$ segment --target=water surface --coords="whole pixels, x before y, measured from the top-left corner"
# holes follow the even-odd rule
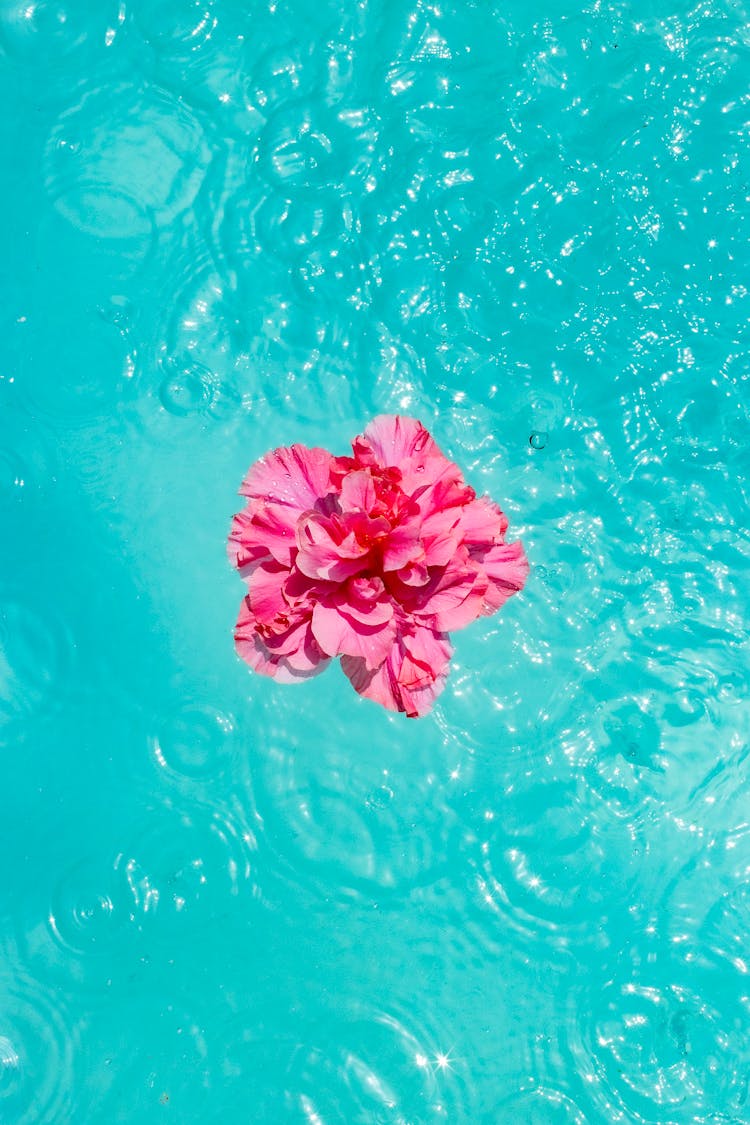
[[[748,10],[739,2],[530,5],[209,1],[3,0],[0,4],[0,199],[4,213],[0,318],[0,857],[0,1122],[4,1125],[147,1125],[172,1119],[183,1125],[432,1125],[750,1122],[748,635]],[[502,503],[533,564],[527,589],[498,615],[457,634],[453,676],[432,717],[411,723],[356,697],[338,668],[297,689],[252,676],[235,657],[230,636],[242,590],[223,553],[237,486],[249,464],[272,446],[299,441],[341,452],[375,413],[417,415],[476,487]]]

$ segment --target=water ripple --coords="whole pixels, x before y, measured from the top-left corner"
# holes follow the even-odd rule
[[[162,404],[168,412],[178,417],[206,411],[213,403],[218,394],[218,381],[210,370],[200,364],[185,357],[174,357],[163,365],[169,369],[159,389],[159,397]]]
[[[16,597],[9,590],[3,598],[0,613],[0,714],[4,719],[22,721],[32,715],[61,706],[66,699],[66,685],[71,675],[72,655],[72,640],[66,625],[59,617],[54,608],[42,605],[30,605]]]
[[[51,902],[48,919],[49,927],[55,941],[65,953],[88,958],[95,955],[104,955],[110,952],[115,941],[120,935],[127,918],[122,892],[122,880],[118,878],[114,868],[103,869],[99,859],[86,862],[82,861],[66,872],[55,889]]]
[[[152,916],[165,914],[173,918],[197,912],[200,917],[209,916],[216,903],[237,896],[258,897],[260,893],[255,881],[254,868],[255,834],[243,811],[217,804],[205,807],[193,801],[184,811],[173,809],[143,819],[130,844],[117,857],[115,870],[123,875],[127,885],[128,909],[130,918],[141,922]]]
[[[122,22],[123,11],[115,0],[93,6],[86,0],[5,0],[0,7],[0,42],[13,60],[26,66],[43,69],[46,77],[54,77],[60,71],[60,81],[64,83],[69,75],[66,65],[69,56],[76,56],[76,66],[81,67],[82,56],[90,63],[95,53],[103,47],[111,45]]]
[[[135,7],[135,20],[145,39],[158,50],[173,55],[177,52],[186,54],[199,52],[210,39],[217,25],[217,19],[214,13],[215,5],[212,0],[191,0],[188,4],[167,0],[144,0]]]
[[[260,1021],[256,1023],[251,1012],[237,1017],[221,1032],[225,1048],[225,1070],[231,1083],[243,1074],[284,1075],[280,1083],[262,1080],[255,1083],[253,1109],[257,1120],[275,1120],[281,1111],[290,1125],[308,1125],[325,1121],[378,1122],[401,1125],[414,1121],[470,1123],[472,1099],[465,1086],[465,1062],[414,1024],[414,1016],[402,1018],[387,1010],[347,1012],[331,1011],[323,1021],[301,1021],[294,1037]],[[219,1092],[212,1100],[211,1122],[224,1120],[234,1101]]]
[[[0,1091],[4,1117],[13,1122],[32,1121],[41,1125],[53,1125],[74,1119],[77,1096],[76,1052],[79,1034],[72,1012],[54,989],[21,971],[12,972],[6,964],[0,977]]]
[[[530,1082],[527,1090],[502,1103],[498,1108],[509,1121],[524,1122],[534,1125],[538,1122],[547,1125],[589,1125],[589,1121],[568,1094],[548,1084]]]
[[[574,1046],[574,1059],[591,1100],[591,1110],[612,1121],[673,1122],[714,1119],[713,1114],[729,1112],[742,1115],[747,1096],[749,1058],[746,1046],[747,1014],[735,998],[727,1005],[719,992],[710,996],[677,979],[670,983],[645,968],[633,976],[620,974],[597,988],[583,1022],[580,1041]]]
[[[740,872],[734,889],[723,894],[710,909],[700,929],[700,948],[697,953],[703,952],[718,960],[730,964],[741,978],[750,974],[750,960],[744,938],[750,924],[750,883],[741,880]],[[711,885],[716,886],[716,873],[712,872]],[[738,979],[738,986],[743,987]]]
[[[233,715],[218,710],[211,704],[193,699],[184,703],[167,715],[160,717],[160,732],[150,738],[151,751],[159,768],[176,780],[187,779],[204,781],[210,777],[218,777],[232,765],[232,756],[245,750],[244,740],[238,737],[239,729],[237,721]]]
[[[448,799],[457,781],[450,778],[461,757],[455,750],[441,751],[443,762],[439,766],[425,745],[423,755],[411,760],[408,772],[404,770],[396,740],[359,748],[357,755],[340,754],[329,718],[321,718],[320,711],[312,710],[305,715],[304,738],[292,741],[269,712],[263,748],[256,751],[252,764],[252,781],[265,841],[283,864],[286,879],[300,880],[325,893],[346,900],[355,895],[381,898],[385,893],[403,895],[435,881],[447,865],[445,849],[459,825]],[[320,746],[329,748],[321,757]]]
[[[45,181],[48,194],[63,216],[78,228],[98,238],[143,242],[145,249],[152,240],[154,230],[171,223],[196,197],[209,158],[208,149],[199,123],[181,103],[156,87],[123,85],[113,88],[88,90],[78,102],[61,115],[51,133],[45,150]]]
[[[377,118],[368,110],[331,112],[319,107],[314,118],[306,106],[297,103],[292,107],[281,109],[272,115],[260,139],[258,161],[261,172],[272,185],[288,191],[301,188],[343,188],[345,184],[365,180],[369,173],[378,137]]]
[[[252,217],[256,252],[269,252],[273,247],[273,254],[291,265],[304,261],[311,248],[330,247],[330,267],[334,266],[334,259],[350,237],[352,218],[337,200],[332,200],[327,193],[303,189],[293,193],[271,192],[261,200]]]
[[[366,1119],[405,1125],[417,1113],[424,1122],[454,1121],[467,1123],[470,1119],[461,1103],[459,1083],[455,1079],[461,1061],[411,1030],[388,1012],[328,1029],[323,1041],[295,1052],[287,1095],[288,1103],[298,1121],[326,1120],[334,1114],[348,1121]]]
[[[224,429],[225,434],[241,423],[244,415],[262,410],[263,401],[248,351],[249,329],[244,311],[231,282],[223,282],[211,262],[204,246],[181,263],[182,271],[174,278],[169,298],[159,310],[158,349],[148,364],[143,380],[146,393],[136,400],[128,416],[140,433],[158,446],[184,443],[182,428],[190,425],[199,429],[212,422]]]
[[[172,289],[174,295],[165,307],[166,321],[163,331],[169,356],[185,355],[202,364],[209,370],[226,373],[231,365],[233,355],[240,350],[248,332],[243,312],[236,300],[233,286],[216,271],[205,248],[185,261],[182,276],[175,277]]]
[[[495,799],[488,797],[481,808],[472,809],[470,864],[474,872],[474,909],[490,943],[511,930],[523,944],[533,941],[549,950],[603,950],[610,944],[623,909],[611,901],[610,884],[615,878],[625,900],[637,884],[639,869],[630,858],[626,832],[587,813],[584,789],[559,777],[546,783],[517,778]]]

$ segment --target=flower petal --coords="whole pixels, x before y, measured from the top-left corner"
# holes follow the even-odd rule
[[[331,477],[335,469],[335,460],[329,452],[319,448],[308,448],[299,444],[286,448],[276,449],[254,464],[242,484],[240,492],[250,499],[248,524],[244,532],[250,545],[262,545],[281,563],[290,565],[296,545],[295,528],[302,513],[315,508],[336,488]]]
[[[523,588],[529,572],[529,564],[520,540],[509,544],[501,544],[494,547],[484,556],[481,566],[488,579],[489,584],[484,596],[484,614],[491,614],[501,607],[508,598]]]
[[[369,471],[359,470],[347,474],[344,478],[341,485],[340,499],[341,509],[345,512],[359,512],[370,513],[376,504],[377,498],[375,483]]]
[[[424,560],[424,550],[420,539],[419,528],[415,521],[411,521],[393,529],[388,536],[382,549],[382,567],[385,572],[399,570],[409,564]]]
[[[311,578],[337,582],[341,582],[365,569],[369,547],[359,543],[354,535],[348,535],[342,540],[329,520],[314,513],[309,513],[299,521],[297,529],[297,543],[299,550],[295,564],[301,572]]]
[[[462,540],[472,553],[481,550],[487,550],[496,544],[501,543],[508,526],[508,521],[502,510],[487,497],[480,497],[462,507],[460,523]]]
[[[428,625],[438,631],[446,632],[465,627],[482,614],[485,596],[489,581],[481,566],[471,560],[466,549],[461,548],[447,567],[431,569],[429,582],[422,586],[394,587],[393,583],[389,583],[390,590],[409,615],[424,625]]]
[[[466,504],[475,498],[475,492],[464,481],[458,466],[443,455],[435,446],[437,452],[428,458],[420,457],[413,458],[402,467],[402,486],[425,517],[432,512],[442,512],[448,509],[455,509]]]
[[[296,517],[292,521],[289,509],[281,506],[260,501],[254,501],[251,509],[253,513],[245,534],[245,542],[254,549],[263,549],[282,565],[290,566],[296,549],[295,529]]]
[[[259,624],[249,603],[249,598],[245,598],[241,605],[234,635],[237,653],[255,671],[274,678],[283,683],[293,683],[313,676],[324,670],[329,661],[317,644],[311,630],[309,617],[297,619],[285,633],[262,635],[258,628]]]
[[[456,505],[475,495],[469,489],[470,497],[466,497],[467,487],[458,466],[446,457],[421,423],[415,419],[389,415],[384,415],[375,419],[353,443],[354,459],[362,465],[398,474],[399,485],[404,495],[417,501],[423,514],[437,506]],[[432,499],[432,489],[440,490],[440,499]]]
[[[252,512],[249,507],[233,516],[227,547],[230,563],[241,571],[261,559],[268,556],[268,549],[265,543],[257,536],[252,526]]]
[[[453,649],[447,634],[443,632],[424,627],[416,627],[405,632],[402,638],[402,644],[405,654],[400,678],[403,685],[413,689],[423,687],[448,670],[448,665]]]
[[[353,445],[356,457],[358,444],[373,454],[381,468],[395,467],[401,469],[402,463],[417,453],[426,457],[435,454],[440,454],[440,450],[423,425],[416,419],[394,415],[380,415],[370,422],[361,436],[355,439]]]
[[[342,668],[357,692],[391,710],[405,713],[410,717],[419,717],[429,712],[445,685],[452,648],[447,635],[418,626],[397,637],[388,656],[377,669],[368,669],[364,660],[346,656],[342,657]]]
[[[398,570],[395,577],[399,582],[409,586],[420,587],[426,585],[430,577],[428,569],[423,560],[419,560]]]
[[[331,596],[330,603],[342,608],[353,619],[368,625],[383,624],[391,620],[394,612],[392,600],[386,591],[383,581],[378,577],[371,578],[362,576],[349,579],[344,588]]]
[[[367,668],[372,669],[383,663],[392,646],[396,631],[396,623],[392,618],[384,622],[366,623],[351,616],[344,605],[325,605],[319,602],[313,610],[312,621],[313,634],[322,650],[330,656],[345,655],[363,659]]]
[[[287,625],[290,611],[284,595],[284,586],[290,575],[290,569],[272,560],[267,560],[254,567],[248,581],[248,598],[251,609],[258,622],[265,625],[280,624],[286,619]]]
[[[335,466],[335,458],[326,450],[317,447],[309,448],[296,443],[290,447],[277,448],[263,457],[252,466],[241,486],[240,493],[248,498],[274,502],[298,515],[314,506],[316,501],[333,490],[331,474]]]

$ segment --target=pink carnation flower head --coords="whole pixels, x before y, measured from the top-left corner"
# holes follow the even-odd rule
[[[494,612],[526,583],[528,564],[520,541],[506,543],[507,521],[499,507],[467,486],[458,467],[444,456],[426,429],[416,419],[381,415],[352,442],[352,457],[335,457],[323,449],[295,445],[273,451],[252,466],[240,489],[248,505],[234,517],[229,538],[229,558],[248,585],[235,630],[237,652],[254,670],[290,684],[321,672],[332,658],[340,656],[343,669],[356,691],[392,710],[416,717],[426,714],[445,685],[452,649],[448,633]]]

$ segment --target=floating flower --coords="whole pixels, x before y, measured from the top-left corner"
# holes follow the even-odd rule
[[[238,653],[254,670],[283,682],[296,682],[321,672],[332,658],[340,656],[343,670],[358,693],[413,718],[426,714],[445,685],[452,649],[448,633],[495,611],[524,584],[529,568],[521,542],[505,543],[507,520],[498,506],[466,485],[458,467],[444,456],[420,421],[397,416],[380,416],[352,442],[352,457],[335,457],[323,449],[295,445],[273,451],[252,466],[240,490],[249,503],[234,517],[229,539],[229,558],[248,584],[234,634]]]

